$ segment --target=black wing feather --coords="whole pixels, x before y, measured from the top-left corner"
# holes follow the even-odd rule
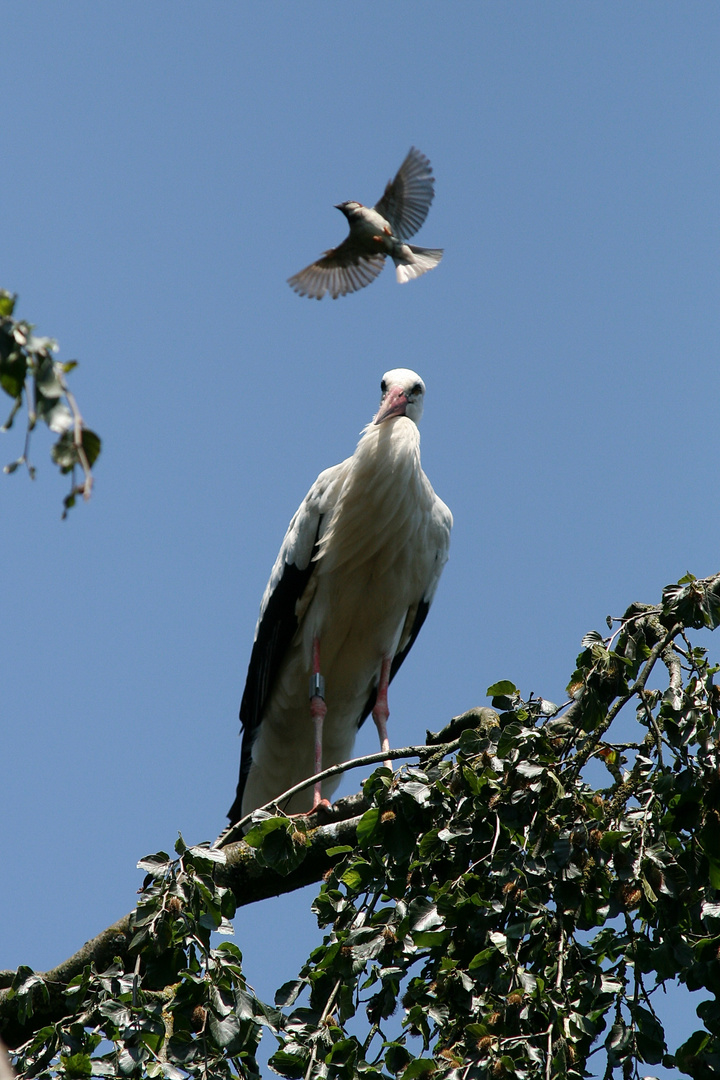
[[[268,697],[285,655],[297,630],[296,604],[304,592],[314,569],[314,558],[317,548],[322,516],[319,521],[311,558],[304,570],[291,563],[286,564],[281,578],[269,599],[257,632],[249,663],[247,676],[239,714],[243,732],[239,776],[235,800],[228,813],[231,825],[240,819],[243,793],[252,758],[252,747]]]
[[[404,661],[413,645],[427,616],[430,606],[429,602],[421,601],[418,606],[408,642],[405,648],[394,656],[391,665],[389,680],[390,684]],[[369,696],[358,722],[358,728],[363,724],[374,708],[377,695],[377,687],[375,687]]]

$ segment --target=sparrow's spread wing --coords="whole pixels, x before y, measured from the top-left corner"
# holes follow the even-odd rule
[[[299,295],[319,299],[329,292],[333,299],[358,290],[372,282],[383,269],[385,258],[384,254],[367,255],[349,235],[337,248],[329,250],[324,256],[288,279],[288,283]]]
[[[395,178],[387,184],[384,194],[374,208],[390,223],[394,235],[403,240],[412,236],[418,231],[425,220],[434,195],[434,180],[430,163],[427,157],[415,148],[411,147]]]

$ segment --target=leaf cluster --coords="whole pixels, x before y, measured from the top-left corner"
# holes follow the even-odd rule
[[[490,687],[494,709],[468,712],[447,730],[460,739],[451,758],[434,735],[416,767],[376,770],[364,784],[365,809],[353,828],[351,840],[326,851],[328,868],[313,908],[326,935],[296,977],[279,989],[274,1006],[261,1003],[244,980],[239,949],[228,943],[213,949],[211,934],[228,931],[238,898],[226,884],[223,850],[178,842],[175,861],[163,853],[142,860],[147,876],[133,924],[130,958],[97,972],[92,963],[64,989],[66,1015],[18,1049],[17,1066],[26,1075],[257,1076],[256,1050],[263,1029],[278,1042],[270,1067],[287,1078],[488,1080],[501,1077],[535,1078],[638,1077],[658,1063],[701,1080],[720,1074],[720,696],[707,650],[690,638],[719,624],[720,575],[700,581],[688,575],[655,606],[633,604],[604,637],[592,631],[583,640],[564,707],[521,694],[509,680]],[[259,874],[285,878],[302,866],[313,843],[309,821],[260,814],[240,846]],[[699,1027],[680,1047],[670,1047],[656,1002],[671,981],[700,992]],[[33,1010],[43,979],[25,967],[16,973],[12,993],[18,1010]],[[634,740],[618,742],[618,733],[631,727]]]
[[[141,899],[133,916],[131,949],[136,960],[125,964],[118,958],[101,972],[91,962],[64,987],[66,1014],[59,1023],[43,1026],[19,1051],[15,1065],[20,1074],[40,1077],[139,1076],[179,1078],[199,1076],[259,1078],[255,1055],[263,1023],[275,1030],[281,1014],[259,1002],[244,980],[240,949],[230,941],[212,948],[210,935],[232,933],[231,919],[237,909],[232,892],[214,881],[216,867],[225,863],[224,853],[205,844],[188,848],[179,837],[174,861],[165,851],[146,857],[137,865],[146,872]],[[38,999],[33,992],[42,978],[25,967],[17,971],[12,990],[20,1010],[32,1009]]]
[[[64,500],[63,518],[76,501],[77,494],[89,498],[93,480],[91,469],[100,452],[101,439],[84,424],[73,395],[69,389],[66,376],[78,365],[76,361],[59,362],[52,358],[58,347],[54,340],[34,335],[32,325],[12,318],[17,297],[4,290],[0,290],[0,387],[13,401],[12,409],[1,431],[7,431],[11,428],[17,415],[24,405],[27,413],[25,443],[22,455],[4,467],[5,474],[12,474],[23,464],[32,479],[35,475],[35,468],[29,461],[30,436],[38,420],[44,421],[50,430],[59,436],[51,450],[51,457],[62,474],[71,474],[71,490]],[[83,476],[82,483],[76,484],[75,472],[79,468]]]

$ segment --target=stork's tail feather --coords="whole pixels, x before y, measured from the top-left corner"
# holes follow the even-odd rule
[[[403,283],[418,277],[437,266],[443,255],[443,249],[429,249],[406,244],[402,246],[405,250],[409,249],[412,255],[412,261],[403,261],[394,257],[397,281]]]

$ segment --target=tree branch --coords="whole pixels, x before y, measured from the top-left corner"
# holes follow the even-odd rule
[[[428,745],[417,745],[368,754],[327,768],[306,778],[269,802],[245,815],[241,819],[224,830],[216,840],[214,846],[224,848],[234,840],[242,837],[246,827],[252,822],[254,815],[269,812],[282,815],[281,806],[297,793],[312,787],[320,781],[366,765],[381,764],[388,760],[396,760],[412,757],[422,757],[428,753]],[[452,753],[459,745],[459,740],[453,738],[453,741],[438,745],[433,744],[433,757],[441,751],[445,754]],[[472,710],[461,717],[454,718],[450,725],[438,735],[432,735],[428,732],[428,742],[432,736],[435,741],[457,720],[462,720],[470,716],[476,721],[472,726],[478,725]],[[315,810],[315,815],[324,811],[332,816],[334,807]],[[497,721],[497,714],[490,708],[476,711],[491,713]]]
[[[327,849],[343,844],[355,844],[357,821],[367,805],[362,796],[354,795],[337,803],[333,809],[336,814],[353,813],[352,817],[311,828],[306,855],[301,865],[286,876],[257,862],[255,850],[241,840],[223,848],[227,863],[216,866],[217,881],[231,889],[239,907],[270,897],[293,891],[320,880],[335,860],[326,856]],[[8,989],[0,991],[0,1031],[5,1042],[12,1050],[20,1045],[42,1026],[54,1023],[67,1014],[67,1001],[63,993],[66,985],[90,963],[99,971],[105,970],[116,957],[126,964],[131,957],[130,942],[134,932],[132,911],[90,940],[71,957],[53,969],[42,974],[50,997],[44,1002],[39,986],[33,996],[34,1014],[24,1022],[18,1020],[17,1001]],[[15,972],[4,972],[6,979]]]
[[[335,860],[326,855],[328,849],[345,844],[355,844],[357,822],[369,805],[362,794],[358,793],[338,801],[330,807],[319,806],[315,812],[302,816],[308,827],[308,846],[302,863],[286,876],[258,862],[256,851],[242,839],[236,839],[253,815],[248,815],[220,835],[214,846],[222,848],[227,862],[217,865],[215,873],[217,882],[231,890],[239,907],[299,889],[320,880]],[[33,993],[34,1015],[22,1024],[18,1019],[17,1003],[9,989],[15,976],[13,971],[0,972],[0,1014],[0,1031],[10,1048],[17,1047],[42,1025],[55,1022],[66,1014],[67,1008],[63,992],[68,983],[90,963],[100,972],[108,967],[116,957],[126,964],[131,955],[130,944],[134,932],[132,911],[85,944],[78,952],[52,970],[41,974],[49,990],[49,1001],[43,1001],[40,986]],[[363,756],[325,770],[318,775],[323,778],[392,758],[422,757],[431,750],[434,758],[439,753],[450,753],[457,749],[460,740],[440,743],[440,739],[449,732],[456,732],[458,719],[466,721],[472,712],[454,720],[433,738],[437,746],[417,745]],[[315,784],[318,776],[312,776],[260,810],[270,810],[294,793]],[[478,713],[493,713],[492,709],[480,709]]]
[[[603,706],[608,710],[602,721],[595,726],[573,758],[566,764],[566,773],[576,777],[594,752],[603,736],[624,706],[635,696],[641,694],[657,659],[681,631],[682,624],[676,623],[656,641],[635,682],[621,695],[616,698],[612,677],[608,677],[603,680]],[[577,708],[577,712],[573,717],[579,728],[582,717],[583,699],[581,695],[562,718],[567,720],[571,712]],[[660,624],[656,618],[651,615],[645,629],[656,629],[655,623],[662,632],[666,628]],[[569,744],[575,741],[576,731],[568,740]],[[609,706],[614,697],[614,703]]]

